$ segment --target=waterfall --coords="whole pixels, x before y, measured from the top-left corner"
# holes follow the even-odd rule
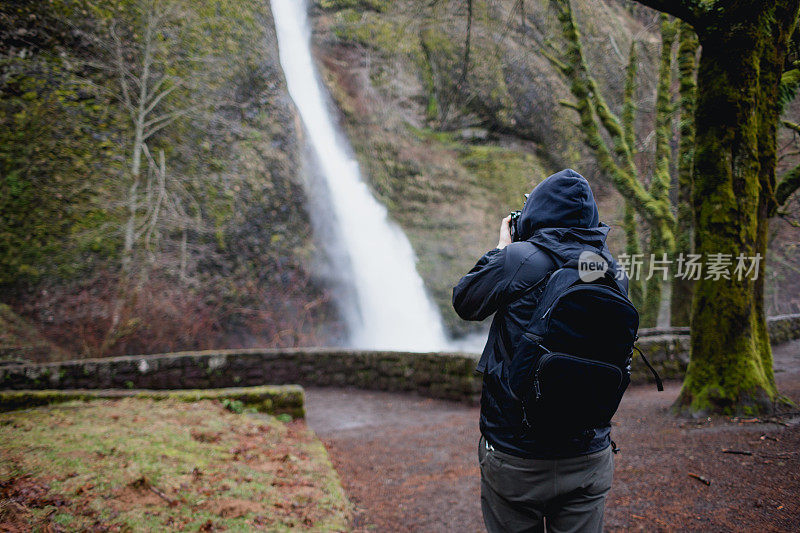
[[[327,94],[316,71],[311,52],[311,33],[305,0],[272,0],[271,4],[277,34],[280,62],[284,72],[289,92],[301,117],[315,170],[319,172],[325,191],[315,193],[316,197],[326,200],[324,208],[330,218],[322,221],[316,213],[315,229],[324,227],[327,238],[336,242],[326,242],[333,267],[346,279],[353,292],[350,299],[356,304],[351,306],[344,300],[340,305],[350,330],[351,344],[359,348],[431,351],[447,349],[448,343],[440,315],[427,294],[422,280],[415,268],[416,257],[408,239],[400,228],[389,219],[386,208],[374,198],[364,182],[346,137],[336,126]]]

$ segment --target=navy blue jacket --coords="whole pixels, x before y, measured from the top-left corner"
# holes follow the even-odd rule
[[[614,268],[618,267],[605,242],[610,227],[599,221],[598,210],[588,181],[574,170],[567,169],[550,176],[536,186],[526,202],[518,223],[520,239],[502,249],[495,248],[481,257],[471,271],[460,280],[453,290],[453,305],[460,318],[467,320],[482,320],[494,313],[488,339],[476,370],[483,374],[480,423],[481,434],[499,450],[518,456],[541,459],[578,456],[601,450],[610,445],[610,426],[588,429],[579,435],[560,439],[537,433],[535,428],[523,433],[521,406],[510,393],[503,373],[514,354],[514,348],[529,320],[544,287],[543,278],[569,259],[577,258],[583,250],[591,250],[600,255]],[[627,293],[628,281],[626,277],[621,283]]]

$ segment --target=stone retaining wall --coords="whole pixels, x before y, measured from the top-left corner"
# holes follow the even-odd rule
[[[663,379],[682,379],[688,365],[690,345],[689,328],[684,327],[674,328],[640,328],[637,345],[656,369]],[[773,345],[779,344],[800,338],[800,314],[788,314],[769,317],[767,323],[770,340]],[[640,362],[633,361],[632,378],[633,383],[654,382],[651,372]]]
[[[767,323],[771,344],[779,344],[800,338],[800,314],[788,314],[769,317]]]
[[[381,351],[361,351],[327,348],[307,348],[303,349],[260,349],[192,352],[73,361],[43,364],[11,365],[0,367],[0,389],[197,389],[251,386],[273,384],[297,384],[305,386],[353,386],[358,388],[395,391],[413,391],[426,396],[474,402],[480,398],[480,377],[473,373],[478,357],[470,354],[450,353],[416,353]],[[681,379],[688,363],[689,337],[684,334],[644,331],[637,344],[664,379]],[[770,334],[774,344],[800,337],[800,314],[770,318]],[[653,379],[646,367],[636,357],[633,364],[633,382],[640,383]]]
[[[195,352],[123,357],[27,365],[11,365],[0,368],[0,389],[78,389],[109,388],[164,389],[239,387],[269,384],[292,384],[322,386],[353,386],[361,388],[397,391],[415,391],[428,396],[455,399],[477,399],[481,385],[473,374],[477,356],[461,354],[436,354],[308,348],[264,350],[260,349]]]
[[[784,315],[778,315],[767,318],[767,324],[770,337],[772,344],[779,344],[791,340],[800,338],[800,314],[788,314]],[[669,327],[665,328],[640,328],[638,333],[640,338],[664,335],[689,335],[690,330],[689,327]]]

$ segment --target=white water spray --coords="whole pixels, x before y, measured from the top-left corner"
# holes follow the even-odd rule
[[[338,225],[335,232],[341,240],[338,245],[346,251],[354,288],[357,312],[346,313],[352,335],[351,342],[355,347],[363,348],[432,351],[446,349],[448,345],[440,315],[426,293],[423,283],[415,267],[415,254],[406,236],[398,226],[389,220],[386,209],[372,195],[363,181],[346,139],[335,126],[325,92],[316,72],[310,48],[311,33],[305,0],[272,0],[271,5],[277,33],[280,60],[290,94],[302,119],[317,165],[324,179],[334,220],[326,222]]]

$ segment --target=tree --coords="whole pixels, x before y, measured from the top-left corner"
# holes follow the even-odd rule
[[[680,119],[679,127],[680,137],[677,164],[678,168],[676,201],[677,215],[675,234],[676,238],[675,254],[687,256],[694,252],[692,244],[693,214],[691,203],[691,181],[695,136],[694,118],[696,91],[696,58],[699,45],[696,34],[690,25],[681,21],[679,27],[677,60],[678,66],[680,102]],[[673,276],[671,284],[670,326],[689,326],[693,288],[693,281],[685,277]]]
[[[785,108],[795,96],[800,86],[800,60],[797,60],[782,74],[778,92],[778,117],[782,114]],[[777,209],[786,203],[794,192],[800,187],[800,163],[783,174],[777,184],[775,191],[775,203],[769,216],[782,215]],[[781,124],[796,134],[800,134],[800,124],[787,120],[782,120]],[[793,44],[796,51],[800,45],[797,41],[800,37],[795,29]]]
[[[669,142],[672,136],[672,112],[671,93],[673,46],[677,29],[676,23],[663,16],[661,27],[662,40],[656,100],[654,171],[646,185],[644,171],[635,165],[636,145],[634,122],[636,108],[634,93],[636,89],[637,57],[635,39],[631,44],[628,60],[622,113],[620,117],[614,115],[591,73],[585,60],[577,24],[569,0],[554,0],[567,50],[561,53],[551,45],[543,43],[544,53],[555,67],[568,79],[575,102],[561,102],[565,106],[573,108],[580,117],[580,127],[587,145],[596,155],[602,169],[622,195],[625,203],[624,226],[627,243],[626,252],[632,259],[640,254],[641,247],[635,214],[639,215],[647,224],[650,230],[646,246],[649,257],[661,260],[673,251],[675,244],[675,219],[672,213],[669,196],[670,180],[669,166],[671,153]],[[630,297],[640,310],[642,326],[655,326],[664,282],[657,274],[649,277],[644,284],[637,275],[630,280]],[[612,146],[607,145],[606,136],[611,140]]]
[[[118,84],[116,96],[128,114],[133,135],[130,142],[127,196],[125,200],[127,215],[122,234],[121,272],[117,298],[113,307],[110,327],[102,351],[106,350],[131,327],[120,324],[122,309],[129,296],[135,245],[144,239],[149,245],[165,196],[166,167],[163,150],[160,151],[160,164],[156,164],[150,153],[147,143],[154,135],[198,107],[188,104],[169,102],[168,97],[183,85],[181,78],[170,73],[171,53],[170,47],[174,47],[175,33],[170,31],[179,19],[178,3],[153,0],[141,0],[133,6],[134,23],[127,27],[121,27],[115,20],[109,25],[107,37],[101,36],[96,40],[108,51],[108,61],[97,65],[113,72]],[[142,156],[148,157],[148,190],[142,192]]]
[[[201,230],[200,208],[191,191],[211,178],[182,178],[180,172],[169,168],[167,153],[176,154],[176,133],[190,121],[197,131],[202,113],[210,113],[223,102],[213,93],[222,78],[221,71],[230,67],[211,54],[202,39],[203,24],[216,22],[207,17],[204,21],[191,5],[181,0],[137,0],[108,17],[98,13],[98,19],[85,31],[76,23],[72,24],[74,30],[91,42],[100,53],[84,61],[88,70],[103,74],[112,82],[104,86],[95,85],[89,78],[83,80],[118,102],[127,134],[124,145],[126,167],[120,174],[117,198],[109,199],[122,208],[119,278],[111,314],[110,326],[99,353],[104,353],[137,326],[136,316],[125,320],[124,312],[148,278],[150,267],[156,264],[156,248],[162,233],[180,234],[180,280],[186,279],[187,230]]]
[[[776,207],[776,134],[780,108],[778,95],[790,38],[796,25],[800,0],[747,1],[733,2],[686,0],[668,2],[664,0],[638,0],[642,4],[679,17],[694,28],[702,48],[698,67],[695,121],[696,129],[692,191],[695,251],[707,261],[712,254],[723,254],[727,258],[766,256],[768,218]],[[731,275],[729,279],[704,276],[695,283],[691,317],[691,359],[676,408],[688,414],[723,413],[757,413],[771,410],[778,395],[773,377],[772,360],[764,310],[764,261],[759,261],[756,270],[757,278]]]
[[[154,135],[176,121],[208,104],[198,104],[167,98],[178,90],[187,86],[187,82],[174,72],[173,64],[176,60],[178,44],[174,28],[181,20],[180,3],[152,0],[140,0],[135,6],[136,23],[123,31],[132,34],[121,36],[117,24],[113,22],[109,28],[110,40],[103,46],[110,52],[109,65],[118,82],[118,97],[128,114],[133,134],[130,144],[129,184],[126,202],[128,214],[123,233],[122,267],[123,275],[129,275],[134,247],[142,238],[152,236],[152,230],[157,220],[163,194],[148,195],[147,202],[142,202],[142,156],[150,157],[149,166],[155,175],[165,178],[166,174],[162,150],[161,164],[157,165],[149,154],[147,143]]]
[[[470,66],[470,56],[472,33],[473,11],[473,0],[467,0],[466,31],[465,35],[464,48],[461,70],[458,80],[454,88],[453,97],[458,98],[463,92]],[[440,122],[445,126],[448,122],[448,118],[453,98],[446,98],[443,107],[442,116]]]

